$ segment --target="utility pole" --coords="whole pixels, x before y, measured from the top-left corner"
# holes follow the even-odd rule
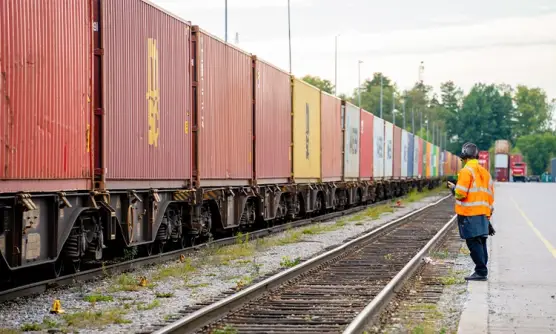
[[[380,118],[383,119],[383,77],[381,72],[380,74],[381,78],[380,85],[381,83],[380,94]]]
[[[393,89],[392,91],[392,109],[393,123],[395,126],[395,94]]]
[[[288,29],[289,47],[289,69],[290,75],[292,72],[292,60],[291,41],[291,28],[290,9],[290,0],[288,0]]]
[[[416,134],[415,123],[414,113],[414,109],[413,106],[411,110],[412,112],[412,131],[415,135]]]
[[[361,98],[360,94],[361,88],[361,64],[364,62],[360,60],[358,62],[358,107],[361,107]]]
[[[225,41],[227,44],[228,40],[228,2],[229,1],[225,0]]]

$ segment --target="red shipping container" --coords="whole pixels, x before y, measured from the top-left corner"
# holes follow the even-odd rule
[[[509,169],[507,168],[495,168],[495,171],[496,181],[501,182],[505,182],[509,181]]]
[[[253,79],[252,58],[249,54],[195,27],[193,28],[196,41],[196,58],[195,62],[197,82],[197,89],[196,93],[197,107],[196,121],[198,133],[197,156],[197,177],[201,182],[200,186],[219,186],[248,185],[252,179],[253,115],[252,111],[253,95],[252,83]]]
[[[91,189],[92,161],[89,142],[90,129],[92,122],[92,110],[88,99],[91,95],[91,26],[89,3],[81,1],[69,3],[65,0],[37,1],[1,0],[0,6],[0,96],[0,193],[26,191],[24,192]]]
[[[102,1],[102,37],[104,53],[103,60],[103,101],[104,115],[103,159],[107,183],[107,188],[154,187],[158,188],[179,187],[186,185],[191,178],[191,163],[192,141],[190,122],[192,111],[190,67],[190,27],[188,23],[180,20],[144,1],[130,0]]]
[[[255,105],[255,176],[259,184],[270,183],[285,183],[291,175],[292,167],[290,158],[292,134],[291,111],[291,79],[289,74],[267,63],[253,57],[255,64],[256,71],[255,96],[256,100]]]
[[[400,178],[401,176],[401,161],[402,133],[401,128],[398,127],[394,125],[393,130],[393,177],[396,178]]]
[[[523,162],[523,158],[521,154],[514,154],[510,155],[510,166],[512,166],[517,162]]]
[[[342,152],[343,142],[341,118],[342,107],[340,99],[321,91],[321,174],[322,181],[337,181],[341,180],[342,174]]]
[[[370,180],[373,175],[373,149],[374,145],[373,138],[373,121],[374,119],[373,114],[362,109],[361,108],[361,112],[360,139],[360,178],[363,180]]]
[[[419,148],[419,157],[418,170],[419,168],[418,176],[421,178],[426,178],[425,172],[423,169],[424,160],[423,162],[424,148],[424,141],[420,138],[418,138]]]
[[[488,151],[480,151],[478,161],[480,165],[489,171],[490,171],[490,155]]]

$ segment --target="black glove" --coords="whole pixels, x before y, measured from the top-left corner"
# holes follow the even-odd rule
[[[489,235],[492,236],[494,236],[496,232],[491,223],[489,221],[489,225],[488,227],[489,231]]]

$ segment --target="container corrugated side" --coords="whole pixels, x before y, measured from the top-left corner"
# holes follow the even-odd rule
[[[384,178],[393,178],[393,165],[394,149],[393,144],[394,146],[393,139],[394,133],[393,128],[393,124],[389,122],[385,121],[384,124],[384,136],[385,140],[384,159]]]
[[[507,154],[496,154],[495,157],[495,168],[509,168],[509,158]]]
[[[425,141],[421,138],[419,138],[419,165],[418,163],[419,171],[419,177],[422,178],[426,178],[426,145]]]
[[[403,155],[402,146],[402,133],[401,128],[397,127],[398,126],[393,125],[393,155],[392,159],[393,163],[393,177],[397,178],[401,178],[402,166],[402,153]]]
[[[89,143],[92,123],[92,110],[88,99],[91,95],[91,15],[88,2],[68,2],[60,0],[44,1],[7,1],[0,1],[0,113],[0,192],[62,191],[90,189],[92,173],[91,147]]]
[[[344,115],[345,119],[344,126],[344,171],[343,176],[344,180],[357,180],[359,177],[360,152],[359,148],[360,124],[360,109],[352,104],[345,102],[344,107]]]
[[[384,120],[374,115],[373,120],[373,140],[374,144],[373,157],[373,178],[384,178],[384,168],[385,148],[384,131],[385,129]]]
[[[310,182],[317,182],[321,177],[321,132],[320,128],[321,124],[320,97],[320,90],[296,78],[292,78],[293,94],[293,171],[295,182],[299,183]]]
[[[197,125],[199,141],[197,145],[197,170],[202,186],[248,185],[252,178],[253,118],[252,106],[253,100],[253,72],[251,55],[208,34],[195,28],[197,48],[196,66],[198,83],[197,90]]]
[[[401,134],[401,177],[403,178],[407,178],[408,176],[409,169],[408,162],[410,157],[409,156],[409,141],[408,132],[402,129]]]
[[[255,177],[258,184],[287,182],[291,175],[291,139],[292,135],[291,114],[291,78],[288,73],[258,59],[254,59],[256,72],[255,93]]]
[[[360,119],[361,117],[360,134],[360,178],[363,180],[368,180],[372,178],[373,174],[373,128],[374,118],[373,114],[361,109]]]
[[[438,163],[439,159],[438,148],[436,145],[432,145],[432,169],[431,173],[433,177],[437,177],[438,175]]]
[[[425,163],[425,167],[424,169],[426,174],[424,175],[429,179],[432,175],[432,146],[430,142],[425,141],[425,146],[424,144],[426,158],[424,159]]]
[[[341,180],[342,176],[342,148],[343,142],[342,133],[342,101],[336,97],[321,91],[321,149],[321,169],[322,181],[328,182]]]
[[[440,148],[439,150],[440,152],[439,157],[439,163],[438,172],[439,176],[441,176],[445,175],[445,163],[444,165],[445,159],[445,151],[440,151]]]
[[[407,157],[408,155],[407,162],[407,177],[411,177],[410,178],[414,177],[414,166],[416,165],[415,158],[416,154],[415,153],[415,143],[414,136],[413,134],[406,131],[408,147],[407,152],[408,152]]]
[[[103,165],[108,188],[159,188],[183,186],[191,179],[192,136],[190,127],[192,110],[191,105],[190,56],[190,26],[144,1],[124,0],[120,1],[104,1],[102,6],[103,80],[104,135],[103,140]]]
[[[413,177],[420,177],[421,173],[420,172],[421,166],[420,168],[420,163],[422,156],[420,149],[420,139],[417,135],[413,135],[414,141],[414,146],[413,167]]]

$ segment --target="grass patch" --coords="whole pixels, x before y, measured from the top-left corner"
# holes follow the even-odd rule
[[[238,333],[237,329],[229,325],[224,326],[226,327],[216,329],[211,332],[214,334],[234,334]]]
[[[207,287],[211,284],[204,282],[206,283],[190,284],[189,284],[184,285],[188,288],[198,288]]]
[[[363,222],[359,221],[361,222],[357,222],[353,225],[360,226],[364,225],[364,222]]]
[[[459,253],[466,256],[470,255],[470,252],[468,248],[464,245],[461,246],[463,247],[461,247],[459,252],[461,252]]]
[[[88,295],[83,298],[85,302],[86,301],[91,303],[102,302],[109,302],[113,301],[113,297],[108,295],[94,294],[90,295]]]
[[[253,279],[251,276],[247,275],[246,275],[242,277],[236,282],[236,290],[239,290],[248,285],[252,283]]]
[[[62,317],[66,322],[68,326],[81,328],[88,327],[101,327],[112,324],[124,324],[131,323],[131,321],[124,318],[124,316],[127,312],[119,308],[117,309],[109,309],[102,311],[98,311],[90,310],[78,312],[70,314],[64,314]]]
[[[195,272],[196,268],[192,264],[190,258],[186,258],[185,262],[174,265],[169,266],[161,269],[151,277],[153,281],[162,280],[169,278],[186,278],[190,274]]]
[[[44,318],[43,321],[43,327],[49,329],[58,328],[62,325],[53,319],[49,318]]]
[[[14,329],[10,328],[0,328],[0,334],[17,334],[21,333],[21,330]]]
[[[289,268],[293,267],[300,263],[301,259],[298,257],[292,260],[289,259],[289,257],[285,256],[283,257],[282,258],[280,264],[282,267]]]
[[[432,253],[431,256],[432,257],[438,259],[445,259],[449,257],[449,253],[448,250],[439,250],[437,251]]]
[[[116,277],[115,283],[112,287],[108,289],[110,291],[108,292],[127,291],[137,291],[141,288],[139,285],[139,279],[134,277],[129,274],[125,273],[120,275]]]
[[[465,280],[463,276],[464,272],[462,271],[454,271],[450,270],[450,272],[448,275],[441,277],[438,278],[439,283],[443,285],[450,285],[461,284],[465,283]]]
[[[156,298],[172,298],[174,295],[174,293],[170,292],[156,292],[155,294]]]
[[[21,331],[25,331],[23,332],[30,331],[41,331],[42,329],[42,328],[41,324],[37,323],[25,323],[20,327]]]
[[[142,311],[146,310],[150,310],[160,306],[160,301],[157,299],[154,300],[154,301],[148,304],[141,304],[137,305],[137,310]]]

